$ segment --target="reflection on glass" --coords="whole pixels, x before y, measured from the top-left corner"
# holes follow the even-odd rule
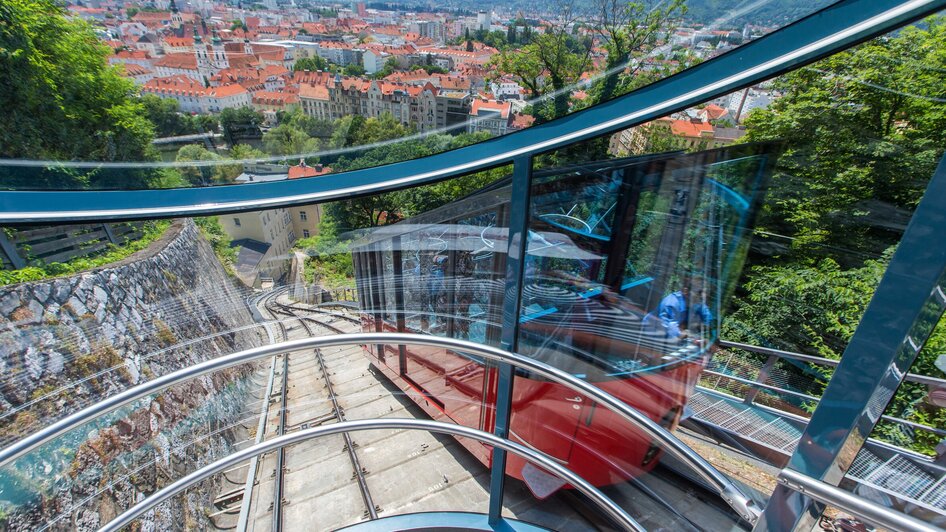
[[[596,383],[670,428],[675,427],[717,334],[720,309],[732,289],[746,249],[746,228],[752,221],[760,191],[776,150],[775,145],[745,145],[691,154],[670,153],[554,167],[535,172],[520,320],[519,351]],[[455,337],[497,345],[508,231],[504,224],[512,205],[508,178],[467,197],[399,223],[369,231],[351,249],[369,261],[399,257],[399,263],[382,268],[370,284],[378,291],[404,300],[404,320],[397,330]],[[518,372],[515,384],[512,437],[550,454],[598,485],[613,484],[651,469],[658,459],[659,449],[618,418],[564,388]],[[380,366],[402,389],[417,392],[416,401],[432,415],[491,431],[497,373],[476,357],[438,349],[404,346],[402,355],[379,359]],[[558,489],[543,485],[543,474],[512,457],[508,472],[539,492]],[[484,462],[489,455],[482,445],[471,443],[467,447]],[[377,323],[365,323],[367,330],[382,330]],[[361,306],[371,313],[370,299]]]
[[[532,193],[532,212],[524,278],[519,350],[586,379],[628,402],[668,428],[675,428],[706,358],[716,340],[721,306],[733,288],[746,247],[746,227],[752,220],[764,178],[775,153],[773,146],[747,145],[685,155],[644,156],[585,163],[565,171],[553,169],[538,170]],[[613,484],[654,468],[660,449],[618,418],[561,387],[520,374],[515,383],[512,428],[515,437],[571,464],[587,478],[601,485]],[[514,460],[507,471],[537,488],[538,478]]]

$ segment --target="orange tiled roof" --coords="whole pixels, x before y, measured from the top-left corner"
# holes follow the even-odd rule
[[[152,71],[140,65],[133,63],[122,63],[117,66],[121,69],[123,75],[131,77],[136,76],[152,73]]]
[[[206,91],[205,87],[200,83],[187,76],[181,75],[176,75],[168,77],[153,78],[142,86],[142,91],[164,94],[178,94],[198,96],[204,95]]]
[[[473,100],[470,114],[478,117],[481,110],[485,111],[498,112],[502,118],[508,118],[511,108],[511,104],[508,102],[501,102],[493,100],[485,100],[478,98]]]
[[[328,101],[330,97],[327,85],[317,85],[301,84],[299,88],[299,97],[313,99]]]
[[[166,37],[163,39],[165,46],[178,48],[179,47],[192,47],[194,44],[194,39],[191,37],[175,37]]]
[[[302,162],[301,161],[299,165],[291,166],[288,172],[288,179],[293,179],[315,177],[331,173],[334,170],[330,167],[319,164],[315,166],[309,166]]]
[[[208,90],[207,94],[212,97],[220,98],[233,96],[249,92],[244,87],[238,84],[232,84],[230,85],[225,85],[216,87],[212,87]]]
[[[299,97],[295,94],[291,93],[267,91],[259,91],[254,94],[252,101],[254,104],[269,105],[278,105],[285,106],[299,103]]]
[[[196,55],[189,53],[170,53],[157,60],[154,64],[155,67],[164,67],[178,69],[193,70],[197,70],[197,64]]]
[[[706,115],[709,120],[715,120],[727,114],[729,112],[724,108],[714,104],[710,104],[703,108],[702,110]]]
[[[686,120],[672,120],[670,124],[671,130],[674,135],[689,137],[700,137],[704,132],[713,132],[713,126],[707,122]]]

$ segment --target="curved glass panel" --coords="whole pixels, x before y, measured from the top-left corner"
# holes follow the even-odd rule
[[[831,4],[828,0],[773,6],[765,3],[684,1],[627,3],[567,2],[525,14],[499,5],[485,5],[475,16],[433,5],[421,10],[291,8],[286,6],[228,7],[224,17],[209,9],[167,4],[141,12],[139,7],[108,9],[61,5],[45,1],[11,6],[9,16],[18,30],[8,37],[11,49],[22,49],[13,66],[20,75],[2,87],[3,106],[19,126],[6,133],[0,146],[0,187],[7,189],[123,189],[201,187],[308,178],[422,157],[527,128],[609,100],[727,52]]]
[[[596,384],[679,436],[721,470],[747,484],[761,508],[816,407],[943,151],[944,22],[934,17],[773,80],[611,135],[528,157],[531,168],[503,166],[425,186],[316,204],[182,220],[6,227],[0,234],[0,366],[0,443],[9,444],[128,387],[209,359],[273,342],[355,331],[409,332],[457,338],[494,346],[514,337],[517,350]],[[382,345],[299,351],[193,379],[77,428],[0,469],[0,526],[15,529],[96,527],[158,488],[236,449],[305,427],[357,418],[423,416],[501,432],[505,370],[474,355],[418,346]],[[168,167],[153,165],[104,123],[79,136],[70,122],[44,142],[75,143],[68,156],[53,151],[23,158],[145,160],[135,168],[0,162],[0,186],[16,188],[139,188],[289,181],[409,159],[510,132],[502,112],[478,103],[483,133],[461,111],[410,103],[435,93],[423,84],[374,94],[397,76],[435,76],[431,69],[394,67],[382,84],[342,76],[339,85],[352,98],[346,119],[304,102],[307,89],[298,88],[301,112],[277,108],[281,97],[263,94],[259,110],[202,135],[206,114],[155,109],[159,101],[109,109],[127,127],[144,127],[138,112],[162,115],[181,143],[223,141],[247,161],[219,160],[211,147],[175,147]],[[493,450],[477,442],[394,433],[338,437],[297,445],[227,472],[148,514],[155,527],[271,528],[274,523],[333,528],[391,514],[444,509],[487,511]],[[512,373],[510,437],[567,464],[626,505],[649,527],[728,529],[746,524],[651,438],[584,396],[523,371]],[[940,324],[858,455],[851,454],[843,485],[858,495],[936,523],[943,523],[946,365]],[[548,527],[582,529],[595,525],[563,481],[509,457],[502,512]],[[322,13],[328,39],[293,38],[277,46],[279,27],[248,23],[216,31],[228,57],[259,55],[227,49],[240,32],[276,31],[271,41],[249,47],[325,48],[357,33],[408,35],[376,20],[360,27],[352,13]],[[166,46],[188,45],[158,10],[120,13],[73,7],[71,12],[132,35],[139,52],[159,32]],[[682,18],[675,33],[631,58],[644,66],[618,75],[617,88],[664,76],[654,50],[710,50],[695,28],[687,45]],[[610,82],[604,77],[509,116],[579,110]],[[292,79],[315,86],[327,75],[302,71],[261,81],[264,92],[295,95]],[[40,50],[46,34],[86,31],[47,4],[49,28],[28,36]],[[571,54],[590,36],[592,57],[604,43],[596,30],[577,23],[563,41]],[[213,49],[215,20],[187,10],[177,15]],[[25,102],[8,106],[23,130],[8,129],[0,141],[34,133],[23,116]],[[287,55],[264,53],[246,70],[269,71]],[[785,7],[765,20],[773,26],[788,22],[806,8]],[[522,283],[516,280],[515,236],[523,228]],[[761,33],[747,8],[731,20]],[[458,136],[430,129],[442,120],[468,132]],[[516,194],[517,179],[530,172],[528,194]],[[364,17],[419,15],[366,9]],[[481,51],[490,32],[470,37],[475,52]],[[395,142],[324,153],[380,140]],[[334,509],[313,520],[313,507]]]

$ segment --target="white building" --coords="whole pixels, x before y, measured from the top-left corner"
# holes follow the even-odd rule
[[[509,79],[500,79],[490,83],[490,90],[495,97],[500,100],[516,100],[521,99],[523,88],[516,82]]]

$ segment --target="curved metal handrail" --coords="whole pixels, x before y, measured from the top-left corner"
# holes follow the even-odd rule
[[[469,438],[498,447],[523,457],[560,477],[592,500],[611,517],[629,530],[646,532],[645,528],[613,501],[587,481],[541,452],[535,451],[523,445],[477,429],[454,424],[429,420],[403,419],[374,419],[342,422],[299,431],[272,439],[233,453],[191,473],[156,492],[130,508],[102,527],[99,532],[111,532],[119,530],[150,509],[195,484],[234,465],[264,453],[307,440],[330,435],[357,431],[391,429],[421,430]]]
[[[531,370],[539,375],[585,395],[616,413],[657,441],[671,454],[689,466],[702,478],[718,491],[719,495],[743,518],[752,523],[757,521],[761,510],[734,483],[667,430],[636,409],[609,393],[564,371],[534,359],[494,347],[457,339],[408,333],[355,333],[313,337],[264,346],[233,353],[184,368],[135,386],[72,414],[0,450],[0,468],[41,445],[83,424],[136,400],[160,391],[172,385],[209,373],[270,356],[306,349],[369,344],[419,345],[444,348],[473,354],[492,360]]]
[[[0,191],[0,223],[62,222],[70,220],[97,221],[204,215],[278,208],[375,194],[417,186],[502,165],[522,157],[551,150],[638,125],[771,78],[837,52],[866,39],[883,34],[946,6],[945,0],[876,1],[844,0],[732,51],[630,93],[561,118],[511,134],[436,155],[378,167],[306,179],[240,185],[174,189],[111,191]],[[0,165],[15,165],[17,161],[0,161]]]

